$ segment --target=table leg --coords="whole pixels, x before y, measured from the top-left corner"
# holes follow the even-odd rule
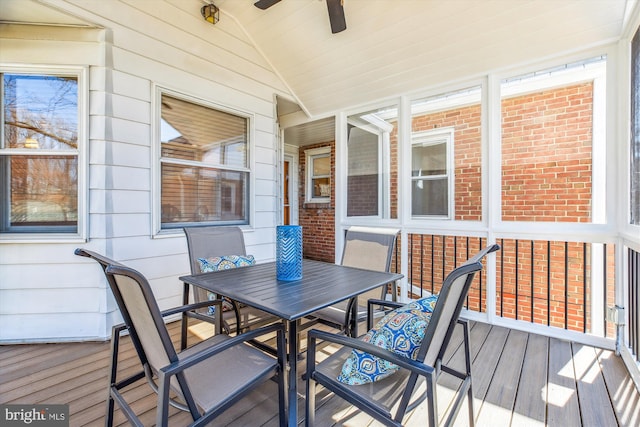
[[[186,311],[182,313],[181,338],[181,349],[184,350],[187,346],[187,335],[188,317]],[[187,305],[189,301],[189,284],[183,282],[183,305]]]
[[[293,427],[297,426],[297,366],[298,344],[298,321],[288,321],[288,352],[289,350],[288,359],[289,368],[288,383],[288,426]]]

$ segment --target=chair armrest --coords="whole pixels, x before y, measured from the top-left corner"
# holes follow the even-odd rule
[[[436,368],[406,357],[405,357],[362,340],[315,329],[311,329],[308,334],[308,345],[309,352],[315,354],[316,340],[319,339],[323,341],[337,344],[354,349],[357,349],[368,353],[395,364],[414,373],[427,377],[435,376]],[[314,356],[307,360],[316,360]],[[308,368],[307,375],[311,374]]]
[[[281,323],[274,324],[243,333],[211,346],[199,352],[190,355],[179,361],[169,364],[159,370],[167,377],[174,375],[196,364],[229,348],[257,338],[261,336],[275,332],[284,341],[284,325]],[[284,348],[278,347],[279,359],[284,360]]]
[[[211,306],[214,305],[220,307],[222,310],[222,299],[216,299],[214,300],[206,301],[184,305],[182,306],[176,307],[162,311],[161,314],[164,317],[175,314]]]
[[[393,301],[374,299],[369,299],[367,303],[367,330],[370,330],[373,326],[373,305],[389,308],[394,308],[392,309],[399,308],[405,304]]]

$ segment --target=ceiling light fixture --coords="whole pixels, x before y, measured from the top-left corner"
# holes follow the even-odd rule
[[[201,9],[201,13],[205,20],[212,24],[216,24],[219,20],[219,8],[212,3],[209,3],[204,5]]]

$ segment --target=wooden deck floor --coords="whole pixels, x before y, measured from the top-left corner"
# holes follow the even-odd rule
[[[627,426],[640,426],[640,395],[633,385],[621,360],[610,351],[474,322],[471,332],[476,425],[483,426]],[[70,404],[70,426],[103,426],[109,358],[109,343],[68,343],[0,346],[0,403],[33,404]],[[212,424],[216,426],[277,426],[276,383],[268,383],[227,411]],[[371,419],[338,399],[323,392],[318,399],[317,426],[322,427],[333,425],[360,426],[379,425]],[[155,397],[145,383],[127,390],[127,397],[146,425],[154,425]],[[441,417],[446,410],[454,383],[443,375],[438,384],[438,405]],[[129,372],[136,367],[136,358],[128,339],[122,350],[120,367]],[[409,426],[426,425],[426,415],[421,406],[403,420]],[[173,410],[169,425],[187,425],[191,419],[186,413]],[[459,364],[459,340],[453,340],[446,359]],[[463,407],[455,425],[468,426],[467,410]],[[177,323],[169,325],[176,342],[179,330]],[[304,417],[304,400],[302,396],[299,400],[300,417]],[[125,424],[124,417],[118,411],[115,423]],[[304,394],[304,383],[300,380],[299,391]]]

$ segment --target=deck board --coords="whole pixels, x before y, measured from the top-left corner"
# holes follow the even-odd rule
[[[547,425],[552,426],[568,426],[581,425],[581,418],[576,389],[575,378],[575,372],[572,360],[572,356],[571,343],[553,338],[552,338],[549,341],[549,369],[547,375]]]
[[[597,349],[597,355],[608,391],[612,399],[616,414],[621,425],[640,426],[640,394],[636,392],[635,385],[629,376],[622,360],[610,351]]]
[[[538,426],[544,426],[546,419],[546,393],[548,358],[548,338],[538,335],[529,335],[523,362],[515,405],[513,410],[512,425],[522,425],[525,423],[531,427]]]
[[[496,370],[484,400],[481,411],[477,420],[479,425],[489,425],[497,427],[502,426],[509,426],[511,422],[512,409],[515,401],[521,370],[526,348],[527,338],[527,334],[523,332],[512,330],[509,333]]]
[[[470,322],[474,404],[478,427],[499,425],[526,426],[548,425],[565,427],[601,425],[640,426],[640,396],[619,357],[608,351],[476,322]],[[104,426],[110,343],[35,344],[0,346],[0,403],[66,403],[70,405],[70,426]],[[278,426],[276,383],[267,382],[221,415],[211,426]],[[318,391],[316,419],[318,426],[380,426],[374,420],[320,387]],[[154,425],[156,396],[144,382],[128,386],[125,396],[145,425]],[[441,374],[437,384],[439,417],[444,417],[454,391],[459,385],[459,380]],[[139,369],[137,356],[128,338],[124,336],[119,359],[119,379]],[[458,369],[464,369],[461,329],[457,328],[444,359],[446,363]],[[404,418],[406,426],[426,426],[426,405],[421,405]],[[169,425],[184,425],[189,423],[190,415],[171,407]],[[300,378],[298,406],[300,417],[304,417],[305,382]],[[466,401],[454,423],[458,426],[469,426]],[[169,325],[171,336],[177,343],[180,329],[176,322]],[[123,426],[128,424],[121,411],[116,410],[115,425]],[[334,350],[329,346],[322,349],[317,359],[325,357]],[[304,358],[300,361],[299,372],[304,372],[307,363]]]
[[[617,421],[611,405],[607,402],[603,402],[603,396],[608,396],[604,381],[594,348],[577,344],[572,344],[574,365],[576,370],[576,382],[582,417],[583,425],[604,426],[616,425]]]

